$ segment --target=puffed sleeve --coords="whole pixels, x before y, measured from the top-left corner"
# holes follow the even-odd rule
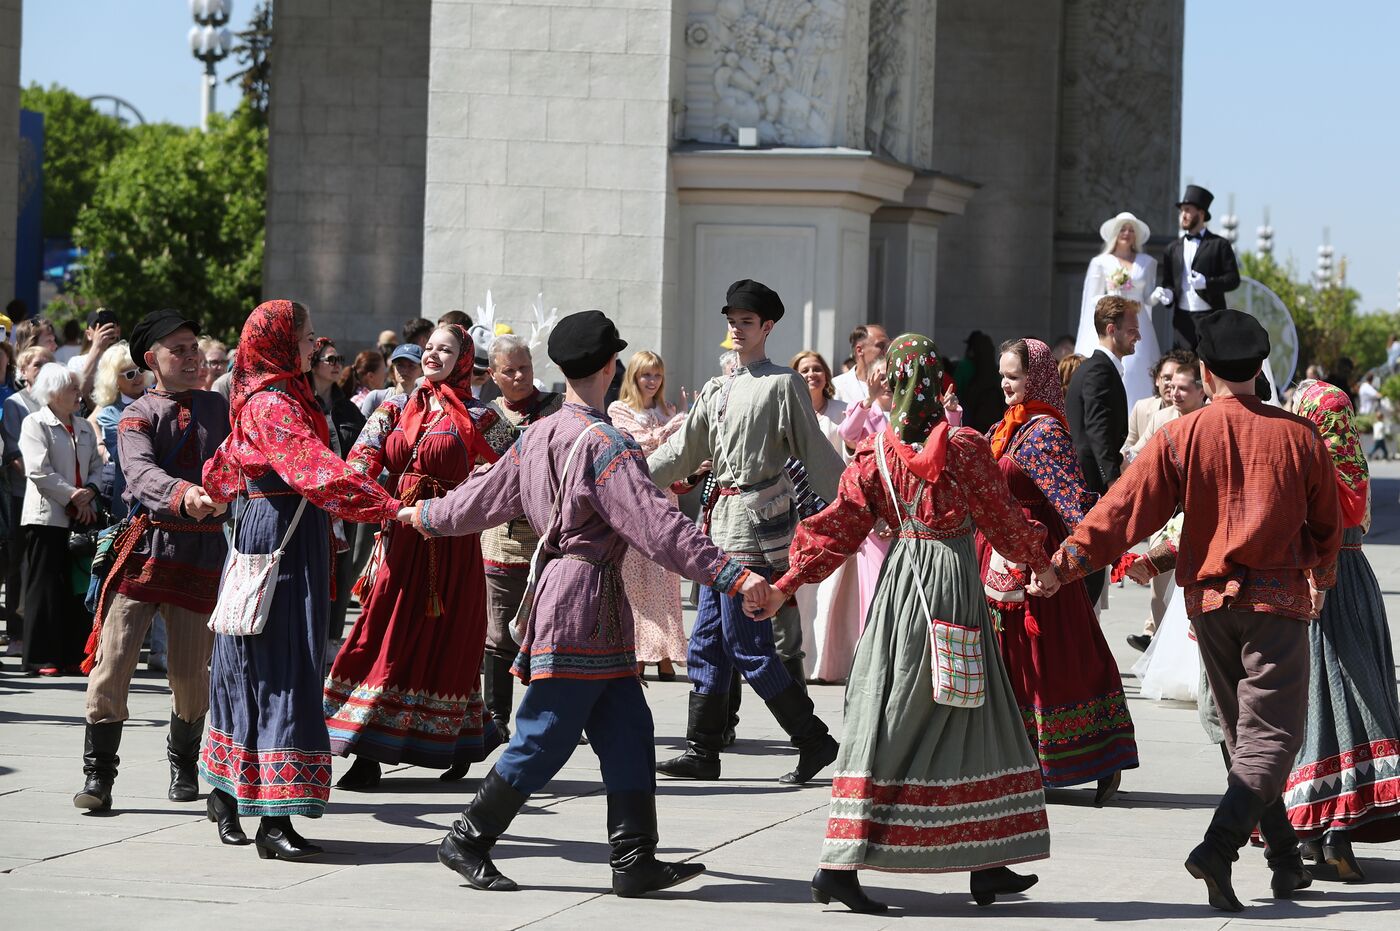
[[[879,503],[885,497],[873,442],[862,445],[840,476],[835,499],[822,511],[802,521],[797,528],[789,552],[789,570],[774,584],[789,596],[802,585],[820,582],[832,573],[856,551],[874,527],[878,514]]]
[[[970,429],[960,428],[950,432],[948,460],[945,467],[963,491],[974,523],[999,554],[1013,562],[1026,564],[1037,573],[1044,572],[1050,564],[1044,549],[1044,527],[1028,523],[1014,498],[985,438]]]
[[[401,395],[386,400],[368,416],[366,423],[346,459],[348,465],[356,471],[371,478],[377,479],[384,469],[384,443],[399,421],[406,395]]]

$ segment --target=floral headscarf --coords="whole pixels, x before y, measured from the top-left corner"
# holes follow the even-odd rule
[[[239,414],[248,401],[258,392],[275,388],[289,395],[304,408],[320,440],[329,445],[329,430],[313,391],[302,372],[297,329],[293,302],[286,300],[272,300],[257,306],[244,324],[239,341],[230,383],[230,413],[231,433],[237,443],[246,441],[239,426]]]
[[[887,370],[886,381],[892,393],[887,436],[900,459],[916,474],[930,481],[936,481],[946,460],[948,426],[942,402],[943,372],[936,345],[927,337],[907,332],[891,342],[886,355]]]
[[[1361,526],[1365,530],[1369,529],[1370,519],[1369,484],[1369,469],[1353,419],[1353,409],[1347,392],[1325,382],[1309,380],[1300,384],[1295,392],[1293,403],[1294,412],[1316,424],[1335,466],[1339,498],[1345,527]]]
[[[451,419],[459,438],[472,457],[480,457],[488,462],[494,462],[499,458],[478,429],[468,410],[468,402],[473,400],[471,379],[475,356],[474,342],[466,328],[455,323],[437,328],[451,331],[458,340],[461,348],[452,372],[440,381],[425,379],[419,387],[413,391],[404,409],[400,423],[407,443],[412,447],[417,441],[431,408],[430,399],[435,398]]]
[[[990,439],[993,455],[999,459],[1006,452],[1015,436],[1023,426],[1036,416],[1043,415],[1052,416],[1068,429],[1065,411],[1064,392],[1051,348],[1041,340],[1026,338],[1028,362],[1024,401],[1008,407],[1002,420],[995,428]]]

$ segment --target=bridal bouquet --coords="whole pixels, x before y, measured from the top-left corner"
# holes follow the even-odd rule
[[[1131,272],[1127,269],[1120,267],[1109,274],[1107,281],[1108,285],[1108,289],[1110,293],[1121,294],[1130,289],[1133,282]]]

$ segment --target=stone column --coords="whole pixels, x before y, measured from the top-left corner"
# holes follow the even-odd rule
[[[977,186],[971,183],[929,172],[917,176],[906,192],[902,204],[882,206],[872,215],[870,230],[869,320],[881,322],[892,335],[909,331],[932,335],[936,328],[937,261],[940,223],[949,217],[962,215]]]
[[[468,0],[433,0],[422,304],[432,310],[461,307],[470,314],[491,289],[499,319],[521,329],[538,294],[563,313],[597,307],[612,315],[633,347],[675,352],[680,344],[666,342],[663,321],[674,306],[674,194],[668,188],[667,156],[671,134],[672,86],[680,67],[672,58],[673,36],[680,29],[670,0],[599,0],[588,6],[573,0],[539,0],[527,6]]]
[[[380,329],[398,329],[406,319],[447,309],[420,307],[428,85],[429,8],[420,0],[277,0],[274,13],[275,49],[272,58],[267,224],[263,296],[299,299],[310,305],[318,332],[340,339],[344,350],[373,344]]]
[[[14,297],[17,214],[18,210],[19,102],[21,20],[21,0],[0,0],[0,309]],[[30,308],[31,314],[37,314],[39,308]]]
[[[1078,321],[1085,265],[1103,247],[1097,232],[1102,222],[1127,209],[1151,227],[1153,242],[1147,249],[1156,257],[1177,231],[1174,204],[1179,196],[1184,0],[1065,0],[1063,19],[1064,46],[1057,178],[1055,314],[1056,330],[1073,333]],[[1170,321],[1165,313],[1158,322],[1158,339],[1170,348]]]

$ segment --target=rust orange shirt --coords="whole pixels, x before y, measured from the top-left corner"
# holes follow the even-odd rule
[[[1187,615],[1193,618],[1218,609],[1265,611],[1302,619],[1312,618],[1309,575],[1319,590],[1335,585],[1335,566],[1343,529],[1332,462],[1317,431],[1309,421],[1250,397],[1221,397],[1199,411],[1166,424],[1052,557],[1063,582],[1077,579],[1116,560],[1129,547],[1160,529],[1180,505],[1184,513],[1175,579],[1185,592]]]

